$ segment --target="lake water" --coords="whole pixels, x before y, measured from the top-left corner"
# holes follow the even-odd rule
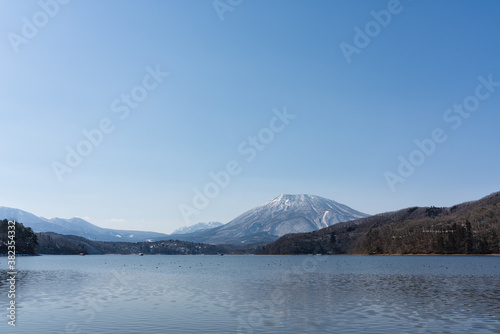
[[[306,256],[108,256],[47,256],[18,258],[17,309],[16,328],[7,325],[7,295],[6,270],[0,271],[0,333],[218,333],[476,333],[500,333],[500,257]],[[7,258],[0,258],[0,268],[5,270]]]

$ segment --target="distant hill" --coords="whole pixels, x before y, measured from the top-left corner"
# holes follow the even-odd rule
[[[217,227],[224,225],[223,224],[219,222],[209,222],[207,223],[201,222],[194,225],[182,227],[178,229],[171,233],[173,234],[184,234],[191,233]]]
[[[244,213],[227,224],[211,229],[180,235],[170,235],[173,237],[182,240],[201,242],[213,244],[232,244],[237,245],[273,241],[286,234],[291,233],[314,231],[331,225],[367,216],[368,215],[352,209],[345,205],[318,196],[308,195],[280,195],[280,196],[262,205]]]
[[[96,226],[80,218],[72,218],[68,219],[56,218],[49,219],[37,216],[25,211],[17,209],[5,207],[0,207],[0,219],[10,219],[23,223],[24,226],[32,228],[34,232],[54,232],[60,234],[80,236],[91,240],[104,241],[116,241],[137,242],[151,240],[170,239],[167,234],[152,232],[107,229]]]
[[[89,240],[78,236],[70,235],[62,235],[50,232],[44,232],[42,233],[37,233],[38,241],[38,246],[35,251],[39,254],[62,255],[67,255],[88,254],[92,255],[109,254],[136,254],[153,255],[157,254],[168,255],[193,255],[246,254],[255,253],[258,244],[242,247],[226,245],[212,245],[175,240],[166,240],[151,242],[106,242]]]
[[[276,241],[261,248],[258,254],[496,254],[500,253],[500,191],[476,201],[468,202],[446,208],[434,207],[414,207],[392,212],[377,215],[331,226],[311,233],[291,234],[282,237]]]

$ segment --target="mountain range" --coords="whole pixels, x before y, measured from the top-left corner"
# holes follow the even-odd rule
[[[40,252],[54,254],[70,254],[84,252],[95,254],[111,253],[122,254],[141,252],[145,254],[209,254],[214,252],[237,254],[253,252],[260,254],[500,254],[500,191],[476,201],[467,202],[449,207],[415,207],[369,216],[333,201],[310,195],[282,195],[256,208],[246,212],[225,225],[209,228],[204,223],[193,229],[203,228],[191,233],[169,235],[152,232],[128,231],[102,229],[79,218],[65,219],[57,218],[49,219],[38,217],[22,210],[0,207],[0,218],[14,219],[39,232]],[[210,248],[208,244],[216,245],[224,248]]]
[[[99,227],[90,223],[83,219],[79,218],[72,218],[68,219],[60,218],[53,218],[49,219],[37,216],[23,210],[5,207],[0,207],[0,218],[3,219],[15,220],[22,223],[25,227],[31,227],[35,233],[44,232],[52,232],[65,235],[73,235],[83,237],[90,240],[105,241],[118,241],[135,242],[165,239],[170,238],[167,234],[152,232],[107,229]]]
[[[52,232],[64,235],[73,235],[96,241],[135,242],[175,239],[184,241],[214,244],[229,244],[238,245],[273,241],[286,234],[314,231],[340,222],[344,222],[363,217],[367,215],[342,204],[318,196],[308,195],[282,195],[262,205],[248,211],[224,225],[218,222],[202,223],[179,229],[172,235],[152,232],[107,229],[96,226],[80,218],[65,219],[61,218],[43,218],[22,210],[4,207],[0,207],[0,219],[9,219],[21,222],[24,226],[32,228],[36,232]]]

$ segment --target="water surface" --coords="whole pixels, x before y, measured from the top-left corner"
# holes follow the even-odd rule
[[[17,319],[15,328],[7,325],[7,296],[6,269],[0,272],[1,333],[262,333],[500,333],[500,257],[338,256],[107,256],[47,256],[18,258],[19,279],[17,283]],[[0,268],[6,268],[6,258],[0,258]]]

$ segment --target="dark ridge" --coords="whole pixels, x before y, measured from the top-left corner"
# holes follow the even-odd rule
[[[384,213],[373,216],[335,225],[310,233],[292,234],[286,235],[271,243],[258,249],[257,254],[500,254],[500,205],[500,193],[496,192],[477,201],[463,203],[449,208],[425,207],[414,207],[392,212]]]

